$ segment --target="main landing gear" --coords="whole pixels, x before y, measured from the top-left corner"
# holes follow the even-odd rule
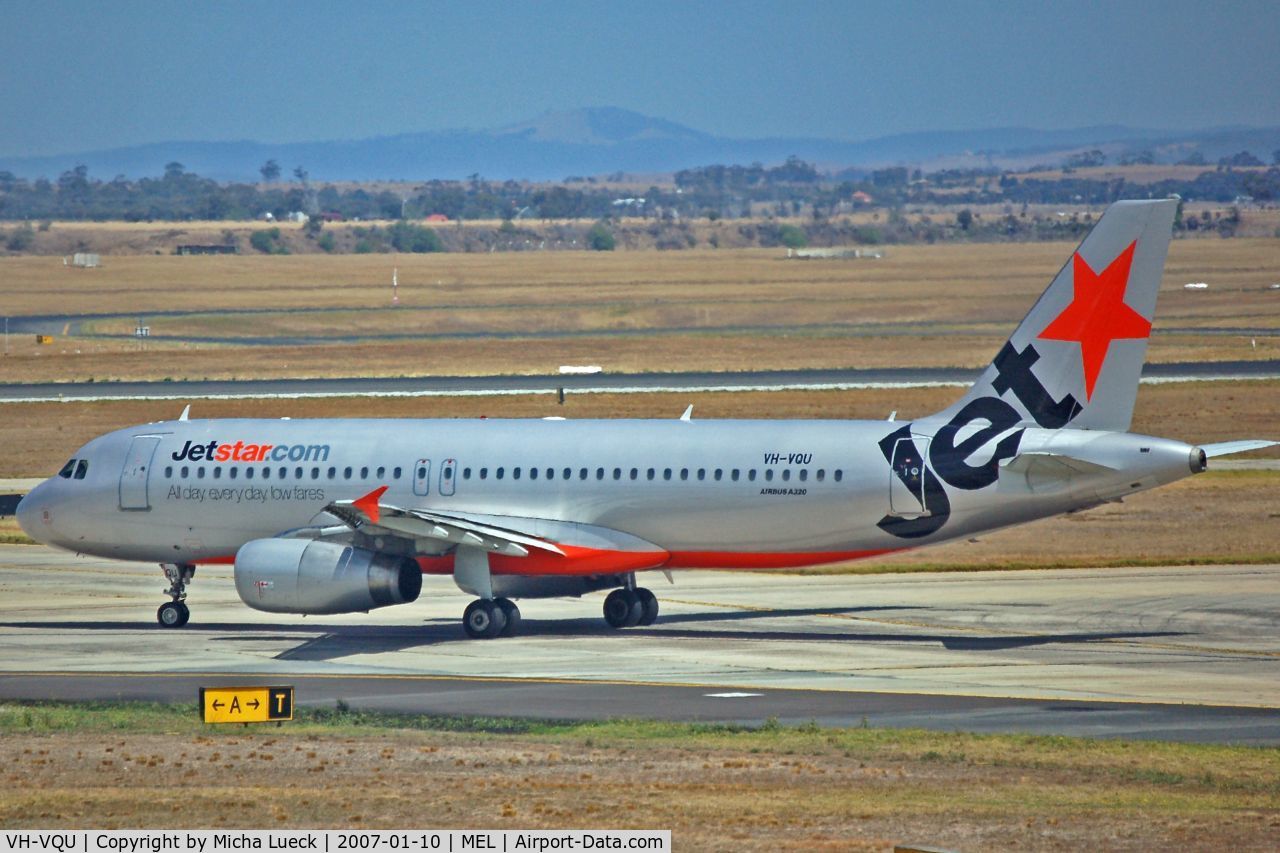
[[[657,620],[659,605],[655,595],[646,588],[632,587],[624,587],[613,591],[606,597],[603,608],[605,620],[613,628],[625,628],[651,625]]]
[[[166,564],[160,566],[171,586],[164,592],[173,599],[160,606],[157,612],[157,621],[163,628],[177,628],[186,625],[191,614],[185,602],[186,587],[193,579],[196,566],[189,564]]]
[[[495,599],[479,599],[471,603],[464,612],[463,622],[466,633],[473,639],[488,639],[500,636],[511,636],[517,631],[521,617],[519,609],[511,600],[504,598]]]

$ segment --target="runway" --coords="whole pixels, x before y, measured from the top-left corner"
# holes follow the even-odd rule
[[[960,368],[879,368],[873,369],[748,371],[738,372],[608,373],[586,375],[449,376],[324,378],[310,379],[158,381],[0,384],[0,402],[89,401],[123,399],[170,400],[385,396],[452,396],[524,394],[587,393],[695,392],[735,390],[844,389],[879,387],[968,386],[980,371]],[[1258,361],[1194,362],[1146,364],[1142,382],[1165,382],[1280,378],[1280,360]]]
[[[773,715],[785,723],[910,726],[940,729],[1280,744],[1280,565],[849,576],[793,576],[712,572],[677,573],[673,588],[659,575],[644,580],[662,600],[663,616],[652,628],[612,631],[600,620],[600,597],[524,601],[521,636],[493,641],[466,640],[458,620],[468,599],[446,578],[429,578],[418,603],[341,617],[284,617],[258,613],[238,602],[227,567],[201,568],[191,589],[192,623],[179,632],[161,630],[152,621],[164,582],[155,566],[81,558],[35,546],[0,546],[0,698],[157,698],[194,702],[196,686],[220,683],[294,683],[300,705],[349,701],[355,708],[586,720],[621,716],[758,723]]]

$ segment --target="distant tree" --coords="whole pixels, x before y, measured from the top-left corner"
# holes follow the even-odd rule
[[[269,183],[277,181],[280,177],[281,173],[281,167],[275,159],[268,159],[259,169],[263,181]]]
[[[1177,165],[1194,166],[1203,166],[1207,165],[1207,161],[1202,152],[1198,150],[1192,152],[1182,160],[1177,163]]]
[[[1260,166],[1264,165],[1260,159],[1246,149],[1228,157],[1223,157],[1218,161],[1220,166],[1235,167],[1247,167]]]
[[[787,224],[780,227],[779,232],[779,241],[785,246],[792,249],[802,248],[807,246],[807,235],[803,229],[794,225]]]
[[[593,251],[611,251],[615,249],[616,241],[614,235],[602,221],[597,221],[587,233],[587,244]]]
[[[185,167],[182,163],[175,161],[171,161],[164,166],[164,178],[172,180],[182,177],[185,171]]]
[[[300,165],[297,165],[293,171],[293,175],[296,180],[301,183],[306,184],[309,177],[309,172]]]
[[[960,211],[956,216],[957,225],[964,231],[968,231],[973,223],[974,216],[970,209],[966,208]]]
[[[306,236],[311,239],[315,239],[321,232],[323,228],[324,222],[323,218],[318,215],[309,217],[303,226],[303,230]]]
[[[335,248],[335,240],[334,235],[330,232],[324,232],[316,243],[321,249],[327,253],[332,253]]]

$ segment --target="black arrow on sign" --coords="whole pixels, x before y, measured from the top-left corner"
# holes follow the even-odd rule
[[[213,709],[219,710],[226,704],[216,699],[212,704]]]
[[[260,704],[260,701],[255,698],[250,702],[246,702],[245,704],[250,706],[256,711]]]

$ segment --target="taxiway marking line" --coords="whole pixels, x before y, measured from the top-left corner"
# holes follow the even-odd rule
[[[340,674],[300,673],[287,673],[288,678],[299,680],[338,680],[347,679],[391,681],[397,680],[430,682],[455,681],[508,684],[530,684],[588,686],[623,686],[753,691],[761,689],[759,685],[718,684],[694,682],[664,682],[533,676],[528,677],[415,674],[344,673]],[[1034,694],[1019,696],[997,693],[969,693],[923,690],[906,691],[853,689],[825,687],[770,687],[771,692],[858,694],[943,697],[1002,700],[1020,702],[1065,702],[1081,704],[1116,704],[1183,707],[1190,705],[1194,707],[1263,710],[1280,710],[1280,705],[1245,703],[1193,703],[1127,698],[1084,698]],[[11,677],[154,678],[249,678],[280,679],[285,672],[183,672],[179,673],[102,671],[0,671],[0,680]]]

